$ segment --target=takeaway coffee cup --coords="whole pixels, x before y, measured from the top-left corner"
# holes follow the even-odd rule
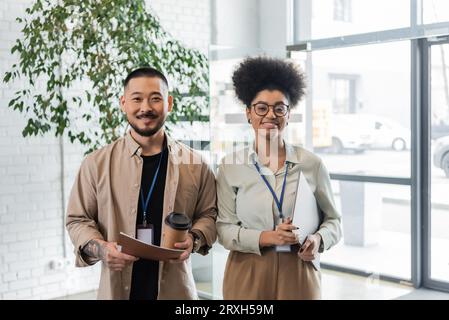
[[[191,227],[191,221],[189,217],[184,214],[180,213],[176,213],[172,212],[165,218],[164,239],[164,247],[174,249],[178,249],[180,248],[175,248],[174,244],[178,242],[184,242],[187,236],[188,231]]]

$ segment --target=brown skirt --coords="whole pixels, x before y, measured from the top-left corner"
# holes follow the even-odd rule
[[[294,253],[277,252],[273,249],[263,251],[261,256],[255,254],[230,251],[227,261],[223,283],[223,299],[228,300],[309,300],[321,298],[321,273],[314,268],[312,263],[303,261]]]

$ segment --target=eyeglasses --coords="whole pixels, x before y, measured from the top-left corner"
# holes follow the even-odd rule
[[[272,108],[273,112],[276,116],[277,117],[283,117],[288,113],[289,109],[289,105],[287,105],[281,102],[277,103],[273,105],[270,105],[266,103],[259,102],[259,103],[254,104],[251,106],[255,108],[254,109],[255,113],[259,116],[265,116],[268,114],[270,106]]]

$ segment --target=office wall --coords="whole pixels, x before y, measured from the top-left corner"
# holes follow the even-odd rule
[[[259,54],[263,52],[270,54],[280,54],[285,52],[285,48],[291,36],[289,28],[291,22],[288,12],[289,1],[285,0],[274,1],[266,0],[248,0],[244,1],[234,0],[220,1],[222,0],[211,0],[212,27],[211,34],[211,42],[219,52],[217,58],[226,58],[227,52],[231,52],[235,56],[241,54],[246,55]]]
[[[83,149],[78,145],[73,145],[50,134],[43,137],[23,138],[21,132],[25,124],[24,116],[9,109],[7,105],[15,90],[20,89],[20,83],[8,87],[0,81],[0,281],[0,299],[48,299],[90,290],[97,288],[99,277],[99,265],[87,268],[74,268],[73,248],[67,237],[63,226],[64,209],[73,181],[83,157]],[[209,0],[152,0],[146,2],[154,11],[167,31],[188,46],[197,48],[207,54],[210,35],[210,19]],[[0,5],[0,74],[2,79],[5,71],[18,59],[10,54],[10,50],[16,38],[20,36],[21,27],[14,19],[24,15],[26,7],[31,4],[32,0],[1,0]]]

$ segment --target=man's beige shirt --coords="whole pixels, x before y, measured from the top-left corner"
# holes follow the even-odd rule
[[[68,204],[66,226],[75,248],[76,266],[87,266],[99,262],[82,254],[81,249],[92,239],[97,238],[117,243],[120,231],[135,237],[137,212],[143,164],[140,145],[128,134],[107,146],[88,155],[82,164],[74,184]],[[163,209],[163,220],[171,212],[186,213],[193,221],[192,229],[201,231],[205,239],[200,253],[205,255],[216,239],[215,219],[217,214],[215,176],[203,158],[196,152],[166,135],[169,152]],[[197,299],[197,294],[191,268],[190,259],[181,263],[159,262],[159,290],[158,299]],[[103,264],[98,295],[98,299],[129,299],[132,271],[132,263],[121,272],[112,271]],[[162,223],[161,242],[164,243],[164,223]]]
[[[272,230],[280,221],[277,207],[273,197],[254,165],[258,161],[257,154],[251,144],[250,146],[226,156],[219,166],[217,176],[217,190],[219,214],[217,220],[218,240],[226,249],[261,255],[259,240],[262,231]],[[286,144],[286,161],[290,164],[286,180],[286,187],[282,211],[285,217],[292,216],[294,203],[296,198],[297,184],[300,171],[304,175],[317,201],[321,214],[321,223],[318,232],[322,238],[322,242],[319,252],[328,249],[337,243],[341,237],[341,218],[334,201],[328,172],[320,158],[312,153],[298,146]],[[261,166],[261,170],[279,198],[281,193],[285,172],[285,167],[274,174],[269,168]]]

